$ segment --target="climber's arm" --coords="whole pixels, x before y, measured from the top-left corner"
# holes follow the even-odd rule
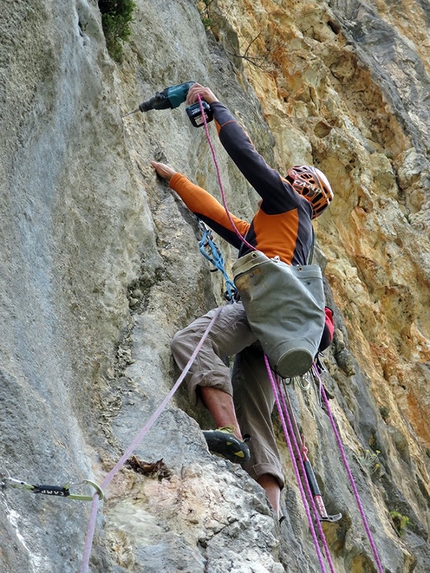
[[[231,224],[224,207],[211,195],[207,191],[189,181],[185,176],[179,173],[175,173],[170,180],[170,187],[175,190],[190,210],[223,238],[238,249],[241,245],[241,241],[237,236]],[[241,234],[245,235],[249,228],[248,223],[232,215],[231,216],[236,227]]]

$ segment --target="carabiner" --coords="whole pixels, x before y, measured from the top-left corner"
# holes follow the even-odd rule
[[[91,480],[86,479],[81,482],[77,484],[68,484],[64,487],[70,490],[70,487],[74,487],[82,485],[87,484],[93,487],[96,491],[92,496],[88,495],[75,494],[71,493],[68,496],[69,499],[81,500],[88,501],[92,501],[96,492],[99,496],[100,501],[104,498],[104,492],[98,484]]]

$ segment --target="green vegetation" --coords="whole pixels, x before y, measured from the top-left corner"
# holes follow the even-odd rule
[[[390,515],[393,522],[394,527],[399,537],[403,536],[405,534],[406,528],[409,522],[409,517],[405,516],[398,512],[394,511],[390,511]]]
[[[380,451],[373,452],[367,449],[362,454],[358,459],[363,468],[367,469],[367,470],[371,475],[375,475],[378,479],[379,478],[386,473],[380,462],[378,457],[380,453]]]
[[[387,422],[388,419],[390,415],[390,409],[386,406],[380,406],[379,411],[384,421]]]
[[[212,25],[212,21],[213,17],[211,13],[211,8],[212,0],[197,1],[197,7],[199,11],[202,22],[206,30],[210,30]]]
[[[111,57],[120,64],[123,56],[123,42],[127,41],[131,33],[130,25],[132,21],[132,16],[135,6],[134,0],[99,0],[98,4],[102,17],[102,24],[108,51]]]

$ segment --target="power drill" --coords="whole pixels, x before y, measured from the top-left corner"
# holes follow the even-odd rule
[[[157,93],[148,100],[140,104],[138,108],[128,113],[124,117],[132,114],[138,111],[145,112],[155,109],[157,110],[166,109],[172,109],[176,108],[185,101],[189,90],[195,82],[191,81],[165,88],[163,91]],[[186,108],[187,114],[193,126],[198,127],[204,125],[200,102],[196,103]],[[207,123],[213,120],[213,114],[208,102],[201,101]]]

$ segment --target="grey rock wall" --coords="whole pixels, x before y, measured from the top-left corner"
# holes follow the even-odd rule
[[[245,123],[254,143],[270,163],[274,160],[274,137],[264,119],[263,108],[239,62],[234,67],[221,43],[206,33],[194,1],[138,0],[131,39],[120,67],[111,60],[105,48],[100,14],[95,0],[72,0],[68,2],[5,0],[0,11],[0,399],[0,469],[25,482],[62,485],[88,479],[101,482],[180,375],[170,357],[169,342],[175,331],[222,300],[223,287],[219,274],[213,274],[198,250],[198,224],[171,191],[153,175],[149,160],[165,160],[219,196],[216,172],[204,132],[191,126],[182,107],[175,110],[122,117],[163,87],[192,79],[210,85]],[[211,424],[206,413],[192,409],[182,388],[135,451],[138,459],[151,462],[163,459],[166,474],[142,475],[126,467],[112,481],[100,506],[89,571],[108,572],[306,573],[320,570],[279,422],[274,416],[288,477],[283,504],[288,519],[279,527],[261,488],[240,469],[208,454],[199,428]],[[328,359],[327,388],[333,396],[331,403],[369,522],[387,573],[425,572],[430,561],[427,540],[429,493],[423,470],[414,466],[403,438],[382,421],[369,382],[348,345],[348,333],[340,311],[336,308],[338,331]],[[0,569],[8,573],[66,573],[80,570],[90,503],[42,496],[10,488],[0,492]],[[329,513],[343,512],[340,524],[324,526],[337,573],[375,571],[373,559],[326,413],[318,405],[316,392],[292,391],[295,410],[307,432],[308,447]],[[212,127],[211,132],[231,211],[250,219],[258,199],[226,157]],[[359,463],[357,454],[374,436],[379,442],[385,473],[379,479]],[[411,525],[404,539],[397,537],[388,513],[392,508],[410,516]],[[413,133],[419,152],[426,144],[415,125]],[[228,265],[236,255],[220,241]],[[425,96],[421,97],[422,117],[425,121]],[[234,40],[234,26],[225,29]],[[410,171],[403,171],[406,186]],[[327,284],[327,297],[335,307]]]

